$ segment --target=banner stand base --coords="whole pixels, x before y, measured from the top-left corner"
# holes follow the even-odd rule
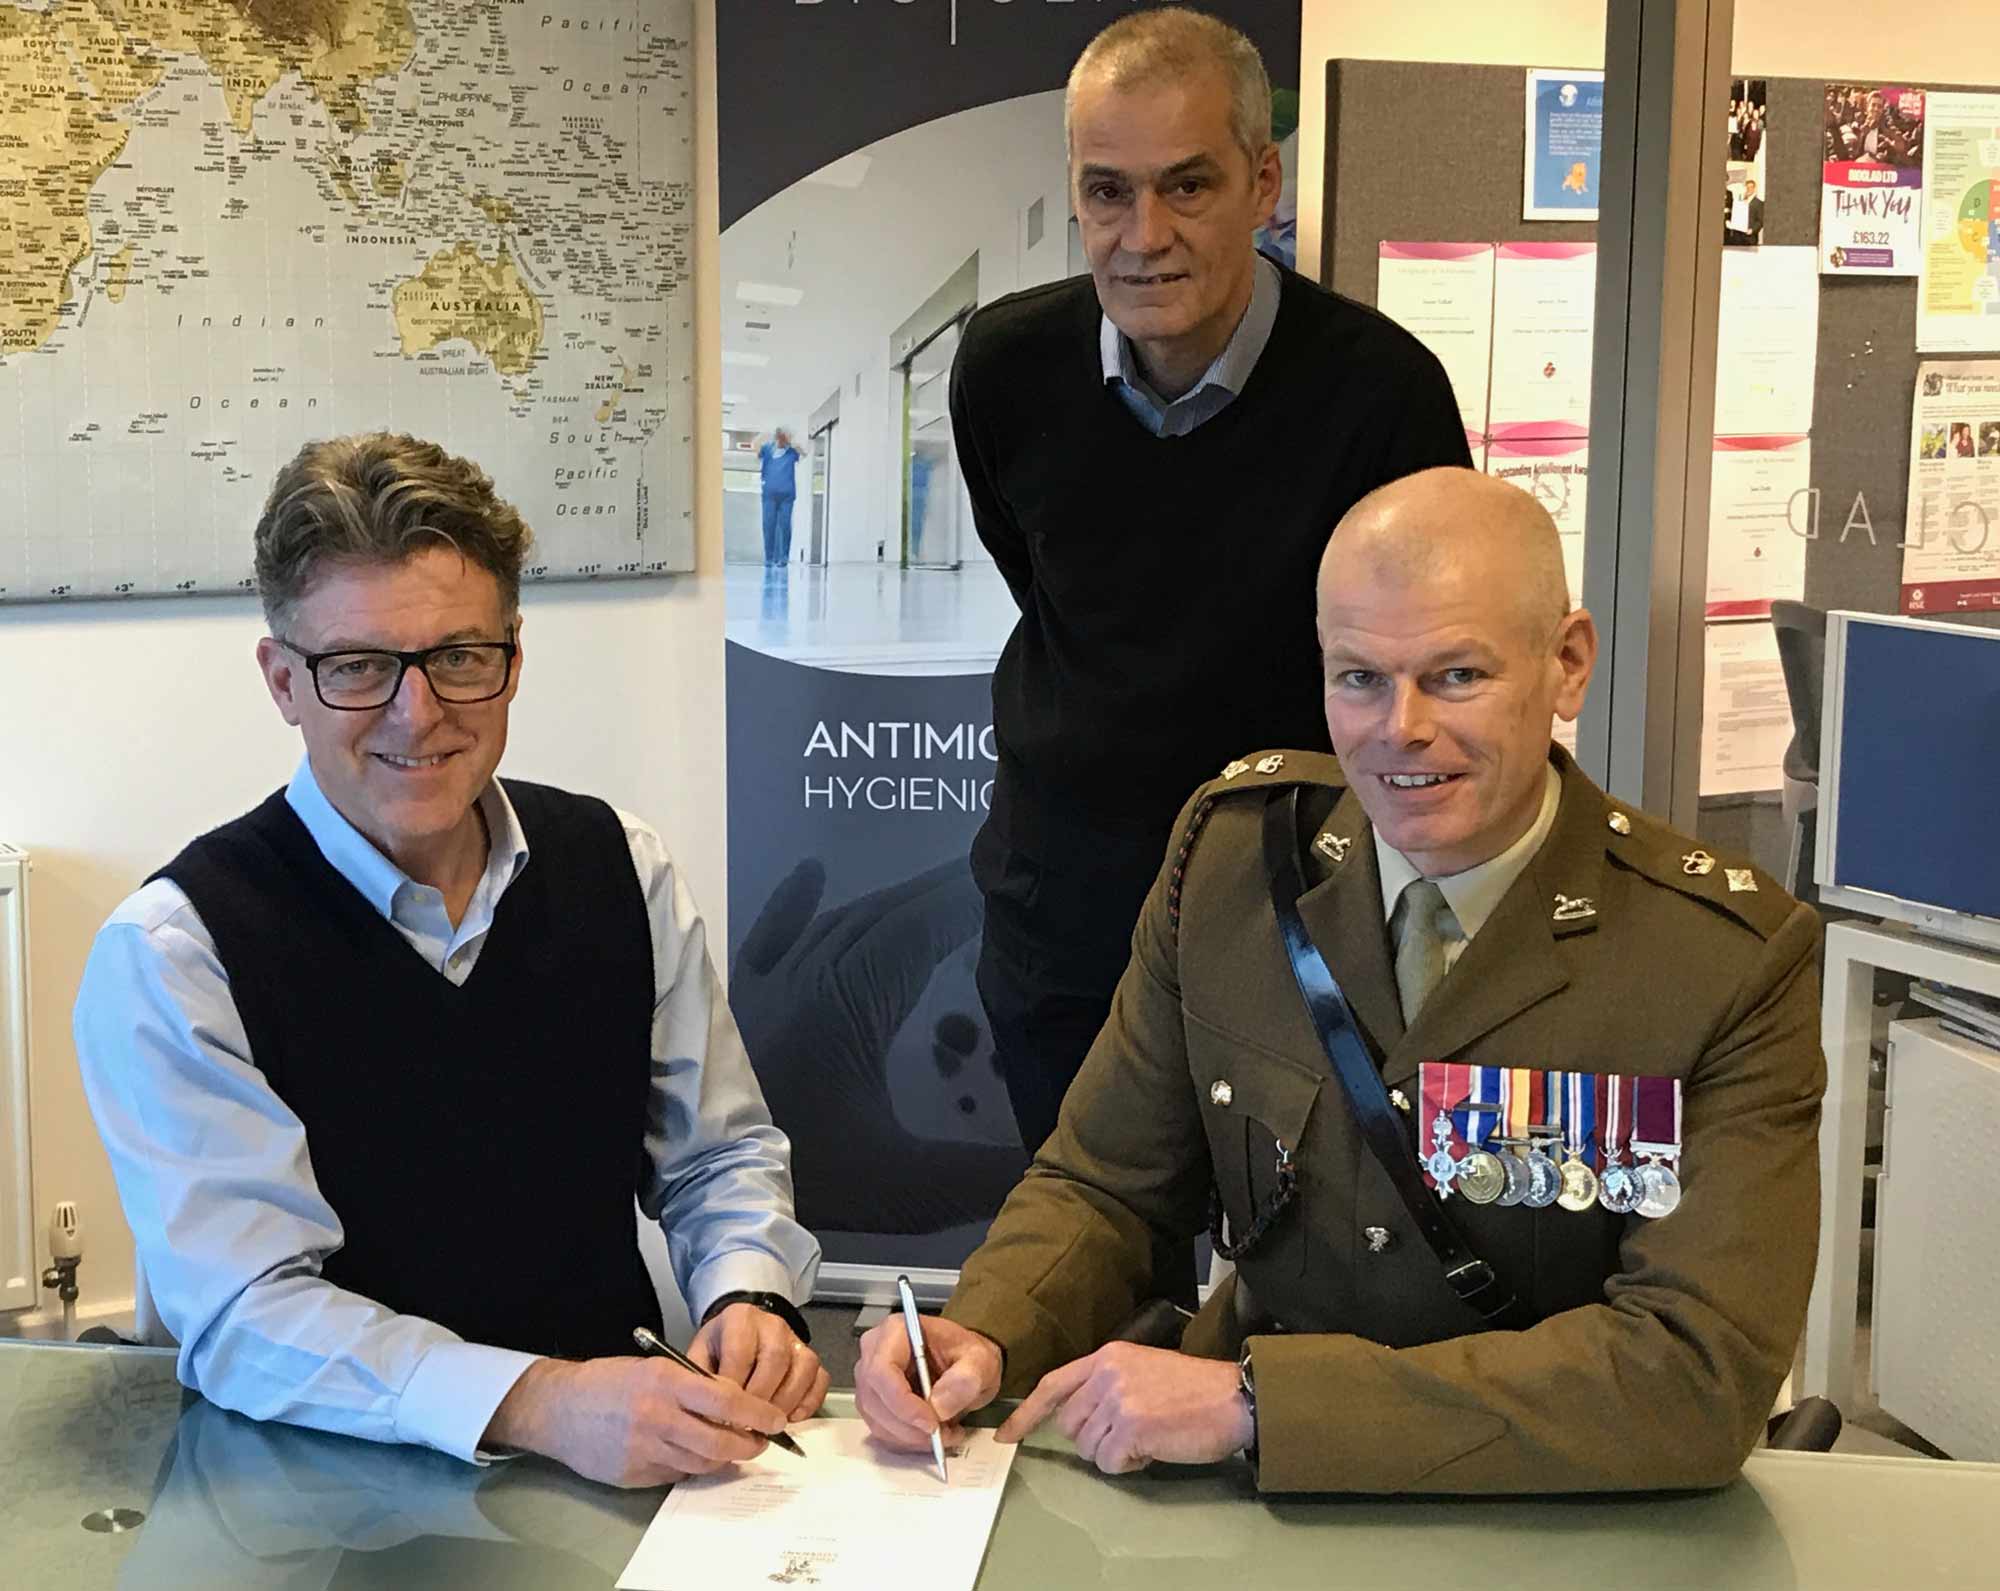
[[[812,1302],[898,1307],[897,1276],[907,1275],[919,1305],[933,1308],[942,1306],[957,1283],[959,1273],[956,1269],[918,1268],[900,1270],[884,1266],[836,1263],[823,1265],[818,1274]]]

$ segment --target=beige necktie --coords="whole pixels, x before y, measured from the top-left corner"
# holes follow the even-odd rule
[[[1394,971],[1406,1027],[1413,1024],[1426,1000],[1446,974],[1446,942],[1462,937],[1457,920],[1438,885],[1427,879],[1416,879],[1405,887],[1394,910],[1396,947]]]

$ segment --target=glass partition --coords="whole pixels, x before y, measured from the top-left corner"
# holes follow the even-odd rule
[[[1727,106],[1727,159],[1716,361],[1715,435],[1708,510],[1700,694],[1681,711],[1700,716],[1700,836],[1743,851],[1809,898],[1818,796],[1819,638],[1827,609],[1939,616],[1976,624],[2000,623],[2000,246],[1993,195],[2000,190],[2000,37],[1990,5],[1950,5],[1920,26],[1886,0],[1858,0],[1841,8],[1841,26],[1801,0],[1736,0]]]

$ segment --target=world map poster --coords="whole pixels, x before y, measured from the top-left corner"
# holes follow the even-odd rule
[[[694,96],[692,0],[51,0],[0,5],[0,601],[249,589],[250,533],[276,470],[310,439],[376,428],[414,432],[481,463],[537,533],[529,580],[662,573],[692,567]]]

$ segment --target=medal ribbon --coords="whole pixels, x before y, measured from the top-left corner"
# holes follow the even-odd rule
[[[1462,1108],[1453,1113],[1455,1124],[1468,1150],[1481,1148],[1498,1126],[1503,1114],[1500,1104],[1502,1069],[1497,1067],[1468,1065],[1466,1087],[1457,1097],[1463,1101]],[[1491,1122],[1483,1118],[1490,1114]]]
[[[1596,1110],[1596,1080],[1591,1074],[1580,1072],[1566,1073],[1567,1106],[1563,1120],[1566,1147],[1571,1154],[1589,1164],[1592,1160]]]
[[[1649,1152],[1666,1156],[1670,1162],[1677,1161],[1680,1153],[1682,1126],[1682,1093],[1680,1080],[1668,1077],[1646,1076],[1634,1080],[1635,1105],[1631,1140],[1634,1153]]]
[[[1528,1068],[1508,1068],[1505,1073],[1505,1110],[1506,1136],[1525,1139],[1527,1125],[1534,1118],[1535,1092],[1533,1085],[1533,1073]]]
[[[1462,1081],[1455,1095],[1453,1091],[1453,1073],[1465,1073],[1469,1068],[1438,1062],[1423,1062],[1419,1074],[1421,1119],[1417,1131],[1417,1157],[1420,1163],[1426,1162],[1434,1148],[1432,1124],[1441,1112],[1454,1122],[1451,1107],[1464,1092]],[[1435,1189],[1436,1182],[1426,1167],[1424,1174],[1426,1184]],[[1455,1142],[1450,1145],[1454,1158],[1460,1158],[1459,1145]]]
[[[1618,1074],[1611,1074],[1602,1080],[1606,1093],[1605,1109],[1602,1118],[1603,1164],[1606,1168],[1618,1162],[1629,1139],[1630,1110],[1631,1106],[1629,1080]]]

